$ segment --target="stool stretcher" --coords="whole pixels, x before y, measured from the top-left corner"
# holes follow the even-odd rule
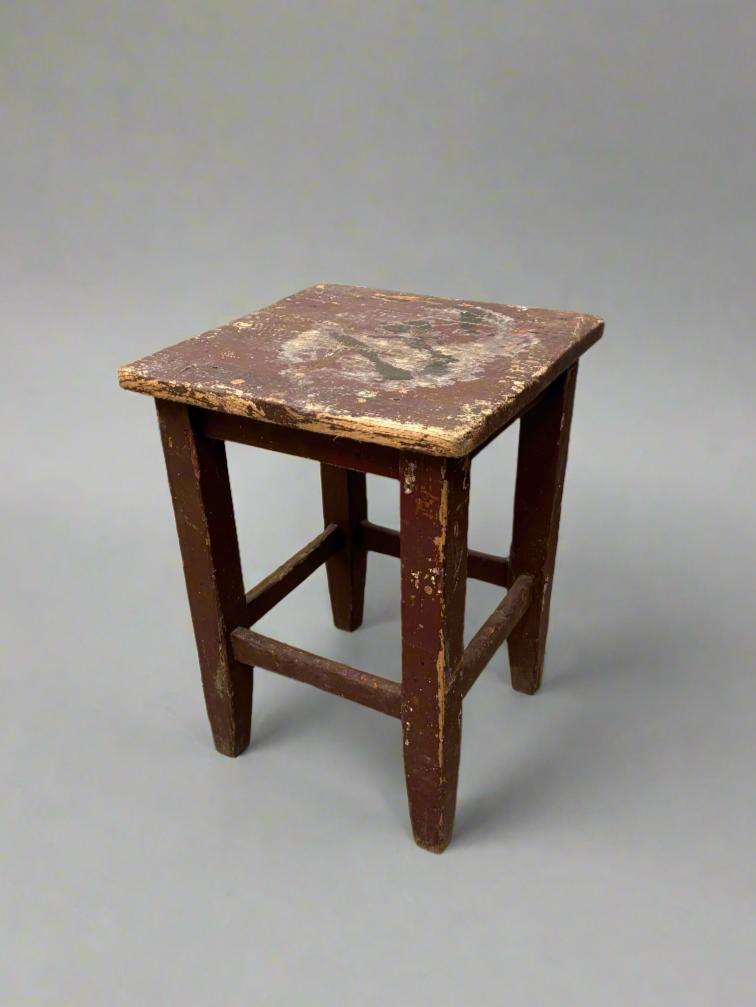
[[[285,676],[314,686],[320,689],[394,717],[400,717],[401,707],[401,686],[397,683],[311,653],[289,645],[240,626],[231,635],[232,648],[236,661],[249,666],[258,666]]]
[[[323,531],[272,573],[261,581],[246,594],[248,625],[252,624],[261,618],[339,550],[344,544],[342,530],[338,525],[331,523]]]
[[[520,575],[501,602],[472,639],[465,650],[454,676],[454,680],[460,683],[462,696],[464,697],[500,647],[521,620],[531,604],[534,578],[526,575]]]

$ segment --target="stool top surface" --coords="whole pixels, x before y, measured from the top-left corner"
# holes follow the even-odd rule
[[[602,335],[603,321],[591,315],[418,295],[343,285],[318,284],[241,318],[121,367],[118,380],[124,388],[213,410],[256,418],[277,424],[436,455],[459,456],[469,453],[513,418]]]

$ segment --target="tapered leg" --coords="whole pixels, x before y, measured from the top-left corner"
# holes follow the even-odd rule
[[[462,654],[467,566],[467,527],[469,484],[469,460],[409,456],[402,462],[401,497],[402,672],[402,718],[405,772],[413,834],[418,845],[435,852],[443,852],[451,837],[455,811],[460,750],[462,695],[452,674]]]
[[[200,664],[206,705],[216,749],[225,755],[237,756],[248,746],[250,736],[252,693],[252,670],[236,662],[230,646],[230,634],[237,627],[247,625],[245,598],[224,443],[204,438],[194,426],[192,410],[183,405],[157,399],[158,415]]]
[[[328,583],[334,622],[337,628],[352,631],[361,625],[363,614],[367,561],[367,552],[362,543],[361,522],[367,518],[367,502],[366,477],[363,473],[321,463],[321,477],[324,519],[326,525],[333,523],[340,524],[346,545],[326,562]]]
[[[576,363],[550,386],[541,398],[521,419],[514,511],[513,536],[510,554],[512,579],[522,574],[530,574],[535,578],[531,605],[508,639],[512,684],[517,691],[532,694],[538,690],[542,677],[564,479],[577,369]]]

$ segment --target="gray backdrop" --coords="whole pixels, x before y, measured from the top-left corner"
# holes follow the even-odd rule
[[[2,134],[2,724],[0,739],[0,999],[5,1004],[515,1005],[745,1005],[752,994],[754,599],[753,451],[754,291],[754,9],[748,2],[191,2],[5,2],[0,15]],[[502,654],[466,702],[457,835],[443,858],[418,851],[410,840],[397,723],[302,686],[258,672],[252,748],[236,762],[218,757],[210,744],[152,402],[117,390],[116,365],[323,280],[589,311],[607,318],[606,337],[581,365],[544,689],[535,699],[512,694]],[[241,448],[230,452],[246,581],[267,573],[321,526],[316,465]],[[322,571],[265,620],[263,631],[382,674],[399,674],[398,569],[395,560],[371,556],[365,630],[350,637],[332,628]],[[508,549],[515,436],[508,433],[474,464],[471,545],[496,552]],[[468,637],[498,601],[497,589],[473,583],[468,601]],[[370,480],[373,520],[397,522],[396,486]]]

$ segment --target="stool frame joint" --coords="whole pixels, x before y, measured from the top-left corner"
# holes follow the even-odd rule
[[[532,603],[534,579],[531,575],[519,575],[504,598],[474,636],[466,648],[451,680],[450,688],[461,690],[462,698],[466,695],[499,648],[514,630]]]
[[[490,554],[475,550],[467,549],[467,577],[498,586],[510,588],[512,578],[510,562],[508,557]],[[401,537],[399,531],[365,520],[361,522],[362,542],[368,551],[399,558],[400,554]]]

